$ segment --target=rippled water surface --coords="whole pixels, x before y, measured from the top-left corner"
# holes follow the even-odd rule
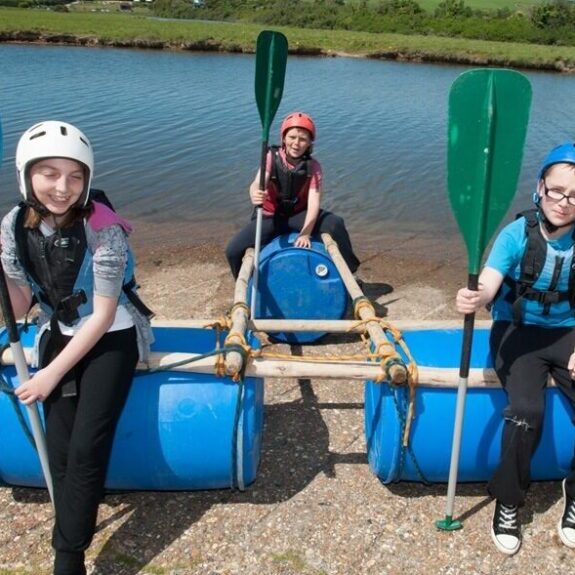
[[[106,190],[124,214],[140,223],[186,223],[191,239],[225,238],[250,215],[246,189],[259,162],[262,130],[254,95],[254,56],[160,52],[90,48],[1,45],[0,111],[4,132],[4,159],[0,173],[0,211],[5,212],[18,198],[13,164],[16,141],[23,130],[41,119],[62,119],[78,125],[89,135],[96,150],[96,174],[94,184]],[[445,186],[447,98],[450,85],[465,67],[387,62],[344,58],[300,58],[289,56],[283,100],[271,128],[270,143],[276,142],[281,117],[294,109],[304,109],[314,116],[319,130],[315,153],[325,169],[325,206],[344,215],[353,236],[369,244],[390,232],[412,231],[433,236],[438,228],[449,235],[456,234],[456,224],[449,210]],[[541,73],[526,73],[532,82],[534,97],[522,175],[514,209],[528,205],[538,163],[551,146],[574,137],[575,77]]]

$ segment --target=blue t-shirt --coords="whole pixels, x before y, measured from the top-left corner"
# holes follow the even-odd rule
[[[500,232],[493,245],[485,266],[496,270],[504,276],[509,276],[516,281],[520,275],[520,264],[527,245],[526,224],[525,218],[521,217],[510,223]],[[556,290],[562,292],[567,291],[574,244],[572,227],[568,232],[556,239],[547,241],[547,253],[543,270],[532,288],[543,291],[549,290],[557,258],[563,258]],[[551,304],[549,314],[543,315],[544,305],[538,302],[524,298],[521,302],[521,316],[523,324],[538,325],[544,327],[575,327],[575,316],[568,301]],[[492,315],[494,320],[513,321],[512,304],[504,298],[509,293],[510,287],[504,282],[499,295],[495,300],[492,307]]]

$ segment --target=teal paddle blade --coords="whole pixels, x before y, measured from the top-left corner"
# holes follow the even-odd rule
[[[264,142],[268,140],[270,127],[272,121],[280,104],[283,92],[288,50],[287,38],[279,32],[269,31],[263,31],[258,35],[256,47],[256,62],[255,89],[256,101],[262,125]]]
[[[519,72],[505,69],[476,69],[464,73],[456,79],[451,88],[449,96],[448,155],[448,191],[451,207],[465,241],[469,258],[469,274],[478,274],[484,249],[508,210],[515,193],[520,172],[532,94],[529,80]]]

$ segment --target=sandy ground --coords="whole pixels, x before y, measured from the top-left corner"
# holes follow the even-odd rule
[[[454,514],[464,520],[464,529],[454,532],[437,531],[433,520],[444,518],[446,485],[425,486],[411,482],[384,486],[371,472],[367,463],[363,424],[362,384],[322,380],[282,380],[266,381],[266,409],[262,462],[256,482],[244,492],[225,490],[181,493],[132,493],[108,495],[101,506],[96,537],[88,553],[90,572],[109,575],[291,575],[502,574],[508,575],[573,573],[574,552],[561,545],[555,530],[560,513],[560,486],[559,482],[534,483],[520,517],[524,525],[524,544],[519,554],[509,559],[495,550],[489,535],[492,507],[483,483],[459,485]],[[365,291],[381,316],[391,319],[415,318],[444,319],[458,317],[453,309],[453,293],[466,280],[466,260],[461,247],[409,235],[386,239],[385,250],[360,252]],[[164,242],[153,230],[134,239],[143,294],[161,319],[216,317],[229,308],[234,287],[218,244],[189,245],[183,240]],[[0,574],[50,574],[52,513],[45,491],[20,488],[0,488]]]

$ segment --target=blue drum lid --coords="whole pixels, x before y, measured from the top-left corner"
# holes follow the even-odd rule
[[[345,315],[348,299],[347,292],[339,273],[321,241],[313,238],[311,249],[296,248],[293,244],[298,235],[294,233],[276,238],[261,250],[259,268],[258,291],[255,318],[292,319],[341,319]],[[325,334],[318,332],[308,332],[292,333],[280,332],[271,334],[276,340],[291,343],[305,343],[315,341]],[[251,296],[251,281],[248,291]]]

